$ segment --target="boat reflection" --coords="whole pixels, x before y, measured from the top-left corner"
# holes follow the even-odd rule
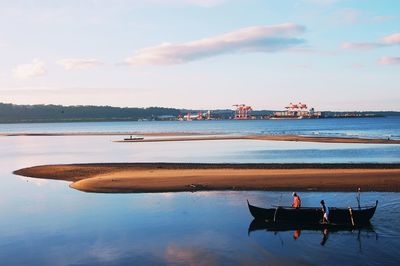
[[[255,231],[263,231],[272,232],[276,235],[280,232],[284,232],[293,231],[293,239],[296,240],[300,238],[302,231],[312,231],[321,232],[322,237],[320,243],[322,246],[326,244],[331,233],[345,232],[345,231],[353,233],[353,232],[357,232],[357,238],[359,242],[359,246],[361,251],[361,232],[371,233],[375,234],[375,237],[377,240],[378,236],[374,230],[373,225],[370,223],[358,226],[344,225],[320,224],[301,224],[269,222],[254,219],[250,224],[248,230],[248,235]]]

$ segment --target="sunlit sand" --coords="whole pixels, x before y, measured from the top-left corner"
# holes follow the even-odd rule
[[[151,163],[145,164],[111,163],[109,164],[89,164],[49,165],[39,166],[21,169],[14,172],[19,175],[37,178],[64,180],[74,182],[69,186],[82,191],[91,192],[116,193],[129,192],[171,192],[204,190],[208,191],[217,190],[254,190],[339,191],[354,191],[359,187],[364,191],[400,191],[400,165],[396,164],[391,165],[367,164],[225,164],[183,164]]]

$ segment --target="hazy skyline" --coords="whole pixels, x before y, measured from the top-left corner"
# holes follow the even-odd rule
[[[103,105],[137,107],[156,106],[201,109],[226,109],[237,103],[245,103],[257,109],[281,109],[290,102],[304,102],[320,110],[400,110],[400,1],[357,1],[323,0],[276,1],[236,0],[170,0],[130,1],[126,0],[108,1],[102,0],[80,1],[0,1],[0,102],[24,104]]]

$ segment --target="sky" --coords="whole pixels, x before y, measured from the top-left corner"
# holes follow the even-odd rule
[[[367,1],[321,0],[153,0],[146,1],[132,0],[25,0],[0,0],[0,102],[20,104],[105,105],[125,107],[146,107],[155,106],[198,109],[230,109],[235,104],[247,104],[256,109],[282,109],[290,103],[302,102],[319,110],[391,110],[400,111],[400,1],[394,0]]]

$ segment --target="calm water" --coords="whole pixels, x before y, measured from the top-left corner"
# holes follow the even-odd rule
[[[7,124],[0,124],[0,133],[41,132],[125,132],[129,131],[146,133],[151,132],[210,132],[232,134],[271,134],[288,135],[292,134],[307,135],[332,136],[376,138],[385,138],[400,139],[400,116],[395,117],[371,118],[310,119],[298,120],[257,120],[237,121],[233,120],[215,121],[176,121],[118,122],[67,123]]]
[[[182,265],[293,264],[297,265],[370,264],[398,265],[400,261],[398,254],[400,247],[400,193],[363,192],[362,203],[368,204],[379,200],[380,204],[372,221],[373,228],[351,231],[330,232],[325,243],[321,245],[324,236],[321,231],[302,231],[299,238],[294,239],[294,230],[275,232],[260,230],[247,233],[252,220],[246,205],[246,198],[256,205],[265,206],[272,204],[289,204],[291,197],[290,192],[212,192],[190,193],[116,194],[99,194],[85,193],[68,188],[67,182],[32,179],[12,175],[13,170],[32,165],[85,162],[265,162],[400,162],[400,145],[337,144],[259,141],[232,141],[161,143],[114,143],[110,141],[119,137],[95,136],[91,137],[0,137],[1,158],[0,163],[0,265],[118,265],[123,264]],[[0,125],[0,131],[26,132],[101,131],[137,131],[127,123],[72,123],[68,124]],[[355,193],[300,193],[304,205],[317,205],[322,198],[331,206],[356,205]],[[178,124],[190,129],[180,130],[175,123],[145,122],[137,124],[142,131],[198,131],[202,122]],[[383,134],[400,135],[398,125],[381,126],[368,130],[371,126],[366,126],[360,131],[377,136]],[[239,128],[234,120],[219,124],[219,121],[210,121],[215,130],[218,124],[224,132],[233,132],[232,127]],[[246,121],[253,127],[264,127],[257,121]],[[303,130],[315,130],[315,126],[302,125]],[[349,128],[342,126],[342,130],[350,132]]]

